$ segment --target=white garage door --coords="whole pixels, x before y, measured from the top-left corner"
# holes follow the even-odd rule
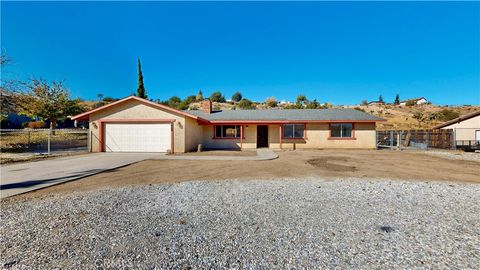
[[[171,147],[171,127],[170,123],[105,123],[105,152],[167,152]]]

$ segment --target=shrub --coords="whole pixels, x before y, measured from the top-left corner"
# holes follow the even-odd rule
[[[406,102],[406,106],[415,106],[417,104],[415,100],[411,100]]]
[[[242,99],[242,94],[239,92],[237,92],[233,94],[231,98],[232,101],[237,102],[241,101]]]
[[[185,98],[183,102],[187,104],[188,104],[192,103],[196,101],[196,96],[192,95],[190,96],[189,96],[186,98]]]
[[[444,109],[437,113],[438,117],[437,115],[438,120],[443,121],[448,121],[459,117],[459,113],[449,109]]]
[[[265,100],[265,104],[269,107],[272,108],[276,107],[278,103],[275,97],[270,97]]]
[[[186,101],[182,101],[182,102],[178,104],[176,108],[180,110],[184,110],[188,109],[189,105],[190,104],[186,103]]]
[[[210,100],[213,102],[225,102],[225,97],[220,93],[222,92],[217,91],[213,93],[212,93],[210,97]]]
[[[354,107],[355,110],[359,111],[366,112],[365,110],[359,107]]]
[[[119,99],[111,97],[104,97],[102,101],[107,102],[111,102],[119,100]]]
[[[25,126],[28,128],[33,129],[37,129],[46,128],[46,124],[42,121],[36,121],[32,122],[27,122],[29,123]]]
[[[243,109],[254,109],[254,105],[250,100],[246,99],[242,99],[238,104],[238,108]]]
[[[180,106],[181,100],[180,98],[176,96],[172,96],[168,101],[168,106],[172,107],[173,108],[178,108],[179,104]]]

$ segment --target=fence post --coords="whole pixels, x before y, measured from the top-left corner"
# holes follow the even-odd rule
[[[393,130],[391,130],[390,133],[390,147],[393,148]]]
[[[48,135],[47,150],[47,154],[50,155],[51,149],[51,138],[52,128],[51,125],[48,131]]]
[[[456,144],[456,128],[453,128],[452,141],[452,149],[455,150],[457,149]]]
[[[426,150],[428,150],[429,146],[429,130],[426,130]]]
[[[397,146],[400,151],[402,148],[402,131],[401,129],[398,133]]]

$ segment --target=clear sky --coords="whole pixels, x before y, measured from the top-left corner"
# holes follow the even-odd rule
[[[438,104],[480,104],[480,2],[456,3],[441,2],[431,3],[402,3],[370,2],[362,3],[334,2],[271,3],[237,2],[174,3],[170,2],[85,2],[69,3],[64,2],[26,3],[1,1],[1,48],[15,62],[2,70],[2,77],[21,79],[41,76],[49,80],[65,79],[74,97],[94,100],[99,92],[105,96],[124,97],[137,90],[137,57],[141,58],[145,85],[149,98],[165,100],[174,94],[183,98],[202,90],[205,96],[218,89],[228,98],[238,89],[246,98],[259,101],[274,95],[279,100],[293,100],[299,94],[336,104],[355,104],[365,99],[374,100],[381,94],[386,101],[393,101],[395,94],[399,92],[401,99],[423,96]]]

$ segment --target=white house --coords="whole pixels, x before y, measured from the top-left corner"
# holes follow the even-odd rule
[[[407,104],[408,103],[413,101],[414,103],[415,101],[415,105],[418,105],[430,103],[427,99],[423,97],[418,97],[420,98],[415,98],[402,101],[398,104],[401,106],[406,106]]]
[[[439,125],[435,126],[434,129],[454,129],[456,134],[456,138],[457,142],[460,141],[473,141],[480,142],[480,111],[476,111],[467,115],[461,116],[459,117]]]

